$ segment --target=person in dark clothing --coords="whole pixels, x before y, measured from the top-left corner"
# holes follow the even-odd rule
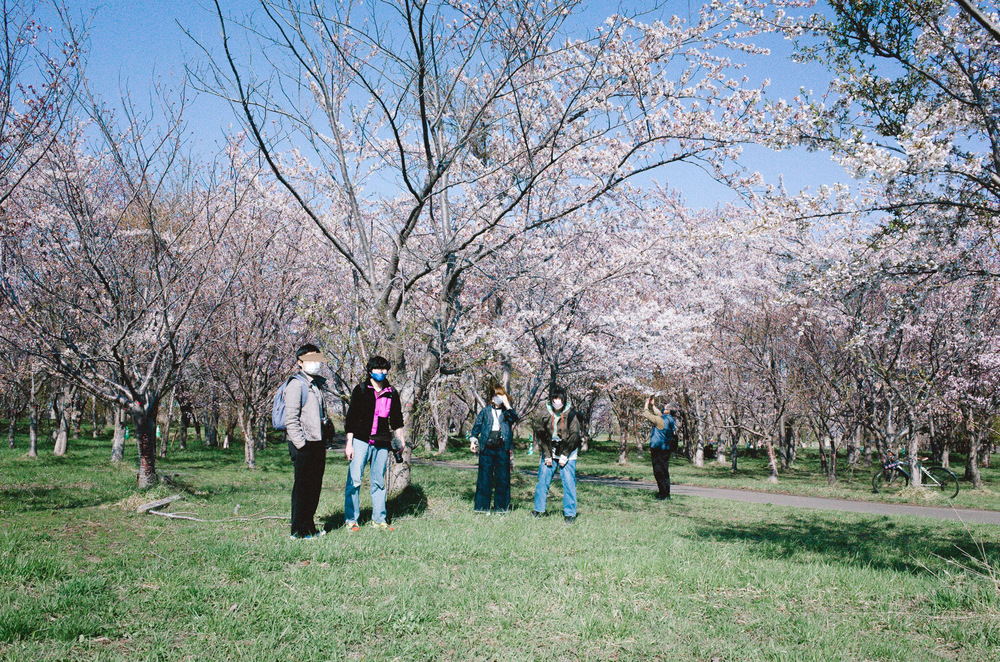
[[[345,454],[350,464],[345,489],[345,525],[349,531],[357,531],[360,506],[359,493],[365,465],[371,463],[370,475],[372,506],[372,527],[392,530],[386,520],[386,468],[390,448],[402,448],[405,443],[402,410],[399,394],[388,382],[389,361],[381,356],[374,356],[368,362],[366,369],[368,377],[353,390],[345,421],[346,441]]]
[[[662,500],[670,498],[669,462],[675,443],[675,423],[676,405],[667,405],[662,412],[653,404],[653,396],[646,399],[641,415],[653,424],[649,444],[652,465],[658,489],[657,498]]]
[[[296,351],[297,363],[299,370],[284,386],[286,433],[290,457],[294,468],[294,478],[291,499],[291,537],[295,539],[308,539],[323,535],[326,531],[318,531],[314,519],[318,505],[325,471],[326,451],[323,434],[326,417],[323,395],[325,379],[317,375],[326,359],[315,345],[305,344]],[[303,398],[303,388],[307,392]]]
[[[511,407],[506,390],[501,386],[496,386],[492,391],[491,403],[479,412],[470,434],[470,451],[479,454],[479,467],[474,506],[474,511],[478,513],[490,512],[490,503],[492,498],[494,512],[505,512],[510,510],[510,474],[513,451],[513,427],[520,418]]]

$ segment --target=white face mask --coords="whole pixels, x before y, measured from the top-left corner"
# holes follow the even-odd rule
[[[313,375],[317,375],[321,371],[323,363],[319,362],[308,361],[302,363],[302,369],[306,374]]]
[[[498,395],[493,398],[493,404],[498,407],[502,406],[503,402],[503,398],[502,397]]]
[[[552,406],[554,410],[558,411],[562,409],[564,404],[562,400],[557,398],[553,400],[552,401]]]

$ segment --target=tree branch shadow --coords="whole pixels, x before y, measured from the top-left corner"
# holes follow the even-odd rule
[[[1000,567],[1000,542],[976,540],[969,531],[960,531],[933,523],[904,522],[888,517],[846,522],[824,516],[807,517],[795,514],[780,520],[771,519],[764,523],[726,523],[702,518],[694,530],[694,536],[724,542],[740,543],[750,547],[759,558],[793,561],[812,562],[818,557],[829,563],[858,566],[917,574],[927,573],[926,559],[937,557],[945,561],[965,562],[971,556],[979,558],[993,567]]]

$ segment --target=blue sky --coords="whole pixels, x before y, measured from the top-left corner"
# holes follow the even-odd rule
[[[67,0],[70,14],[78,20],[90,22],[86,72],[92,88],[113,106],[124,88],[129,90],[135,103],[146,104],[155,80],[170,88],[183,75],[185,62],[196,62],[203,55],[185,32],[214,49],[220,44],[218,21],[212,3],[169,0],[141,0],[130,2],[118,0]],[[774,184],[780,176],[789,190],[797,190],[848,178],[826,155],[797,150],[778,153],[762,148],[752,148],[747,151],[746,165],[761,172]],[[783,96],[794,95],[801,86],[819,92],[826,87],[826,73],[821,67],[796,65],[785,59],[791,47],[775,41],[775,55],[765,61],[752,63],[746,70],[752,80],[771,78],[773,93]],[[228,105],[208,95],[200,95],[191,106],[186,118],[197,149],[212,150],[214,145],[221,144],[226,130],[235,124]],[[692,206],[713,206],[716,202],[731,198],[731,193],[692,166],[671,166],[668,171],[651,173],[653,179],[680,189]],[[694,0],[667,0],[664,12],[677,12],[684,18],[701,4]],[[253,10],[257,3],[251,0],[222,0],[224,11],[239,13]],[[612,5],[594,1],[581,18],[598,20],[612,10]],[[47,12],[41,11],[41,20],[52,24]]]

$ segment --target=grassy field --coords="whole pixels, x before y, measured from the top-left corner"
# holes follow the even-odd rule
[[[477,517],[471,512],[475,473],[430,466],[414,466],[414,487],[389,501],[394,532],[367,529],[352,535],[342,529],[342,489],[347,466],[341,454],[330,457],[320,511],[331,532],[317,541],[289,541],[286,518],[292,477],[286,451],[279,446],[260,453],[256,472],[243,469],[241,449],[173,451],[157,468],[174,483],[137,494],[133,447],[121,467],[108,464],[108,440],[71,442],[69,457],[53,458],[46,448],[34,461],[24,457],[24,447],[0,450],[0,659],[9,660],[579,660],[1000,660],[1000,529],[919,519],[818,512],[684,497],[663,504],[644,491],[580,484],[580,519],[569,526],[558,516],[531,518],[531,482],[515,477],[513,513]],[[137,504],[174,493],[185,497],[168,510],[219,522],[196,522],[135,514]],[[581,472],[604,466],[601,450],[580,460]],[[682,483],[694,474],[678,463],[673,471]],[[549,501],[558,512],[558,482]],[[644,465],[627,468],[646,478]],[[521,452],[517,462],[533,465]]]
[[[844,456],[838,458],[838,482],[831,486],[821,469],[818,452],[815,448],[799,449],[795,465],[789,470],[780,472],[778,483],[767,483],[768,472],[766,453],[762,450],[753,455],[741,448],[738,458],[738,470],[734,475],[728,462],[723,466],[714,459],[706,459],[702,468],[696,467],[685,458],[674,455],[671,461],[671,478],[674,483],[714,487],[721,487],[835,498],[902,503],[1000,510],[1000,458],[993,456],[992,466],[981,468],[983,487],[977,491],[963,479],[965,456],[951,454],[951,468],[960,481],[959,495],[952,500],[929,491],[908,491],[902,494],[890,495],[873,493],[871,479],[878,467],[861,462],[855,467],[849,467]],[[629,454],[629,464],[618,465],[617,444],[598,438],[589,452],[580,456],[578,472],[595,475],[654,481],[648,453],[637,459],[633,447]],[[468,452],[467,444],[454,443],[442,456],[426,454],[427,459],[442,459],[476,462],[475,456]],[[539,464],[537,455],[528,455],[526,446],[516,453],[515,462],[519,468],[535,470]]]

